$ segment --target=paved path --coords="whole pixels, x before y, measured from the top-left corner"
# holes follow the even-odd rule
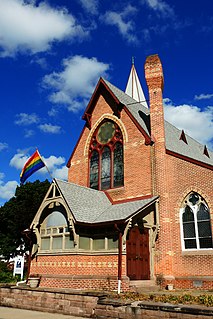
[[[18,309],[16,308],[0,307],[0,319],[84,319],[81,317],[77,317],[68,315],[56,314],[49,313],[36,311],[26,310]]]

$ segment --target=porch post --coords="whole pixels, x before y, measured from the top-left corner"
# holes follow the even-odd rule
[[[118,232],[119,232],[118,241],[118,294],[120,294],[121,290],[121,285],[122,269],[122,233],[120,229],[118,227],[116,223],[115,226],[115,227]]]

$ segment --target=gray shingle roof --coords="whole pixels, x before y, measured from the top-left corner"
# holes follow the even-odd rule
[[[175,152],[179,154],[204,163],[206,164],[213,165],[213,152],[212,152],[208,150],[209,156],[211,157],[207,157],[204,153],[204,145],[201,144],[195,140],[185,133],[187,144],[182,140],[180,140],[181,132],[183,132],[171,124],[169,122],[165,121],[165,126],[166,146],[167,150],[169,150]]]
[[[76,221],[79,222],[94,224],[95,223],[100,223],[116,221],[122,220],[126,220],[132,216],[132,215],[155,202],[158,196],[153,197],[148,199],[131,201],[125,203],[117,204],[112,204],[109,200],[104,192],[81,186],[76,184],[63,181],[55,179],[56,183],[58,186]]]
[[[181,140],[180,139],[181,131],[170,123],[165,120],[165,129],[166,149],[176,153],[209,165],[213,165],[213,152],[209,150],[208,151],[210,158],[203,153],[204,149],[204,145],[201,144],[195,140],[185,133],[188,144]],[[122,104],[126,106],[134,118],[147,134],[150,138],[150,110],[145,107],[133,99],[125,93],[116,87],[106,80],[104,79],[106,84]]]
[[[130,112],[138,123],[143,129],[150,138],[149,125],[149,109],[138,102],[112,84],[108,81],[104,79],[103,78],[104,81],[113,93],[122,104],[125,105]]]

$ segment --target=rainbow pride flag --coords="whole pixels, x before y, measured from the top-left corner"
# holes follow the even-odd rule
[[[35,172],[45,166],[44,162],[43,162],[39,153],[37,149],[32,156],[28,159],[24,166],[20,175],[20,181],[22,185],[26,180],[29,177]]]

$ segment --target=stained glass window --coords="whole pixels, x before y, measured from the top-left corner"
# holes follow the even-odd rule
[[[111,180],[110,181],[111,173],[111,154],[109,147],[104,147],[102,154],[101,169],[101,189],[108,189],[110,188]]]
[[[211,229],[211,224],[209,208],[203,198],[198,194],[193,192],[186,198],[185,203],[185,207],[181,210],[183,211],[182,218],[182,224],[184,245],[184,249],[206,249],[213,248],[212,234]]]
[[[117,124],[109,120],[104,120],[96,130],[93,135],[91,140],[89,152],[90,160],[90,187],[96,189],[101,189],[103,190],[123,186],[124,182],[124,176],[123,153],[123,138],[121,130]]]
[[[115,145],[114,154],[114,187],[123,185],[124,181],[123,166],[123,148],[121,144],[120,143],[116,143]]]
[[[98,152],[94,150],[92,153],[92,155],[90,161],[90,187],[94,189],[98,189],[98,183],[99,167],[99,154]]]

